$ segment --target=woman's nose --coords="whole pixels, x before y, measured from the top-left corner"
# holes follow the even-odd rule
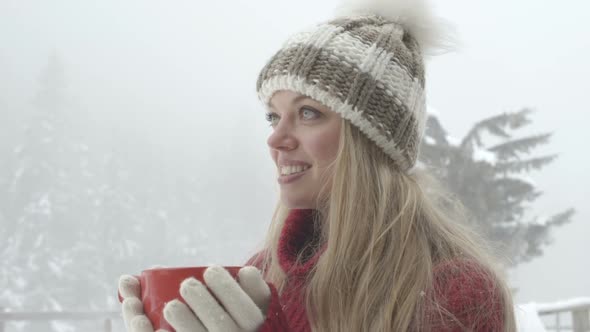
[[[290,150],[295,148],[297,144],[296,139],[290,129],[286,126],[282,126],[278,124],[268,138],[267,143],[270,148],[278,150]]]

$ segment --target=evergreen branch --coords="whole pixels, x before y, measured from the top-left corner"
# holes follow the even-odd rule
[[[570,209],[552,216],[548,221],[543,224],[534,223],[527,225],[525,235],[524,233],[524,238],[528,244],[522,260],[524,263],[534,257],[540,256],[544,253],[540,246],[549,244],[552,242],[549,236],[549,229],[554,226],[560,226],[571,221],[571,218],[575,212],[571,207]]]
[[[448,142],[446,138],[447,133],[442,126],[439,120],[435,116],[429,115],[427,119],[426,131],[425,136],[430,136],[436,141],[437,145],[441,144],[448,145]]]
[[[556,154],[552,155],[522,160],[517,160],[511,161],[499,162],[494,165],[498,171],[498,172],[505,173],[509,172],[516,173],[524,171],[529,171],[532,169],[540,169],[553,161],[557,158]]]
[[[533,112],[529,109],[526,108],[520,111],[509,113],[505,113],[485,119],[475,124],[462,141],[461,148],[472,147],[474,143],[478,146],[482,146],[481,139],[481,134],[486,130],[495,136],[507,139],[511,137],[506,129],[510,129],[512,130],[517,129],[529,123],[528,114]]]
[[[536,135],[518,139],[512,140],[496,145],[492,147],[488,148],[489,151],[496,152],[501,159],[505,159],[509,157],[513,157],[517,158],[519,153],[530,153],[531,149],[541,144],[547,143],[552,135],[552,133],[547,133],[545,134]]]
[[[510,122],[508,123],[508,127],[512,130],[518,129],[530,123],[531,123],[531,121],[528,116],[529,115],[533,112],[533,110],[529,108],[524,108],[518,112],[510,113],[513,116],[510,118]]]
[[[575,209],[571,208],[568,209],[560,213],[553,215],[546,223],[547,225],[552,226],[558,226],[571,222],[571,218],[575,213]]]
[[[463,139],[461,143],[461,147],[463,148],[474,143],[478,146],[482,146],[481,139],[481,135],[483,130],[487,130],[495,132],[497,136],[508,138],[511,136],[500,128],[507,122],[510,114],[505,113],[489,118],[485,119],[475,124],[465,137]],[[493,128],[491,130],[488,128]]]

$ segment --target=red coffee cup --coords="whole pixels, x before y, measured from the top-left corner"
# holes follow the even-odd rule
[[[154,268],[142,271],[141,275],[135,277],[139,280],[141,287],[141,300],[143,303],[144,311],[151,322],[155,330],[160,329],[165,329],[169,331],[176,331],[168,324],[163,315],[163,309],[167,302],[177,299],[185,303],[179,292],[181,283],[191,276],[205,284],[203,274],[207,266],[201,267]],[[236,279],[240,267],[230,266],[232,267],[223,267]],[[124,299],[118,294],[121,303]]]

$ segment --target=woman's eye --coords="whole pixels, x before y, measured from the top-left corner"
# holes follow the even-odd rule
[[[270,113],[266,113],[266,119],[270,124],[270,126],[273,126],[275,123],[275,118],[277,118],[277,115],[278,114],[269,112]]]
[[[305,108],[305,107],[300,109],[300,116],[305,120],[312,120],[321,116],[320,112],[310,108]],[[267,112],[265,116],[271,127],[275,125],[277,125],[276,124],[280,118],[276,113],[272,112]]]
[[[320,113],[317,111],[313,109],[309,108],[303,108],[301,109],[301,113],[305,119],[306,117],[306,115],[310,117],[319,117]]]

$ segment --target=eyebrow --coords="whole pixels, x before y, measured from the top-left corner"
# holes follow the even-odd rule
[[[309,99],[309,97],[305,95],[299,95],[292,100],[292,104],[294,104],[304,99]],[[269,103],[272,108],[276,108],[272,103],[272,101],[269,102]]]

